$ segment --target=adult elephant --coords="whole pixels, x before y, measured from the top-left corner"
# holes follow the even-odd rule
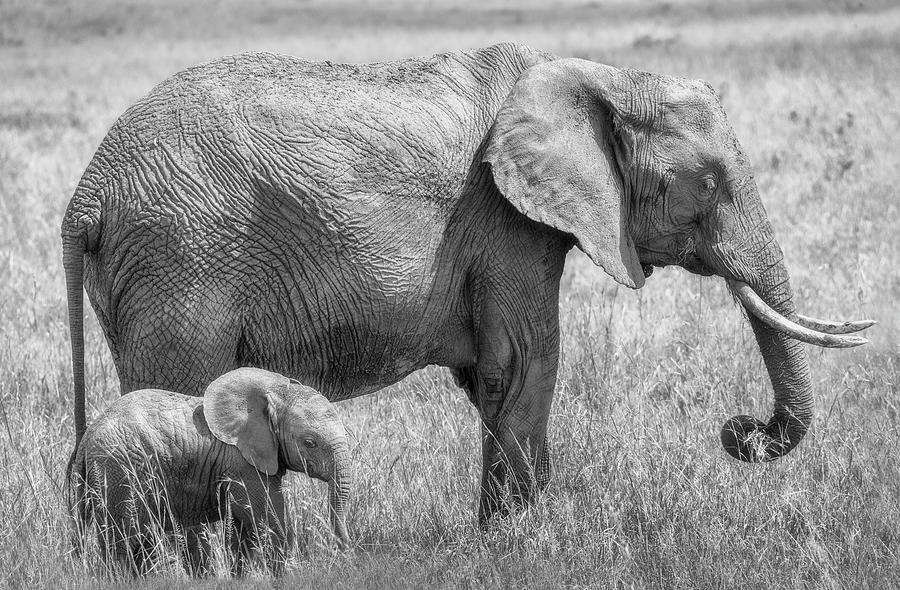
[[[376,391],[431,363],[449,367],[478,409],[483,422],[482,520],[498,509],[498,486],[508,480],[517,499],[526,500],[549,480],[546,428],[558,367],[558,290],[567,251],[575,244],[620,284],[639,289],[653,266],[677,264],[696,274],[723,276],[744,303],[775,390],[774,416],[765,424],[743,416],[726,423],[722,439],[731,455],[752,461],[778,458],[799,443],[811,420],[812,386],[803,341],[829,346],[852,346],[866,340],[827,332],[853,331],[869,323],[817,323],[796,314],[787,272],[745,156],[709,84],[554,56],[518,45],[504,44],[481,49],[372,65],[319,64],[265,52],[231,56],[182,71],[155,88],[116,121],[89,164],[65,213],[62,231],[74,365],[77,438],[84,430],[82,288],[84,284],[111,348],[123,392],[156,387],[199,395],[216,376],[238,366],[251,365],[283,373],[340,400]]]

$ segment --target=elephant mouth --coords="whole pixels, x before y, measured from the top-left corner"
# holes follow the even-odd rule
[[[312,478],[317,479],[321,481],[327,481],[327,478],[323,476],[324,469],[319,469],[317,466],[310,462],[305,462],[302,470],[297,470],[304,473],[308,476]]]
[[[711,276],[717,274],[715,270],[698,258],[697,258],[679,263],[683,268],[692,273],[702,276]]]
[[[665,240],[657,240],[642,244],[636,244],[636,249],[645,278],[651,275],[654,267],[663,267],[671,265],[677,265],[694,274],[705,276],[711,276],[717,274],[714,268],[706,263],[697,253],[695,240],[689,235],[680,235],[674,238]]]
[[[644,276],[646,278],[650,277],[655,267],[664,267],[672,265],[677,265],[694,274],[702,276],[711,276],[717,274],[713,268],[705,263],[702,259],[696,256],[683,256],[679,257],[671,256],[662,256],[657,253],[647,253],[639,251],[639,258]]]
[[[328,472],[324,469],[324,465],[320,465],[314,460],[305,458],[301,454],[300,458],[293,461],[283,458],[282,463],[285,467],[293,471],[304,474],[312,478],[327,482],[328,478],[321,474]],[[289,456],[285,453],[285,457]]]

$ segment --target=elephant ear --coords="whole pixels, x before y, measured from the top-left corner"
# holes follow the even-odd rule
[[[495,183],[507,200],[526,216],[574,236],[581,250],[618,282],[634,289],[644,285],[644,277],[635,247],[626,229],[627,198],[616,154],[617,137],[613,122],[614,116],[621,116],[615,104],[629,101],[631,81],[622,70],[579,59],[561,59],[533,66],[523,73],[502,105],[492,127],[483,158],[491,166]]]
[[[227,444],[236,446],[246,460],[258,470],[269,475],[274,475],[278,470],[278,446],[273,426],[278,399],[288,386],[288,379],[280,375],[256,368],[240,368],[224,374],[210,384],[205,391],[203,402],[204,415],[210,430],[216,438]]]

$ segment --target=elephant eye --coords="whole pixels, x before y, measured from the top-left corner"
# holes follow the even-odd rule
[[[716,181],[714,177],[710,176],[704,176],[701,181],[701,196],[705,198],[709,198],[714,195],[717,187]]]
[[[305,447],[312,449],[317,447],[317,445],[316,441],[310,438],[306,438],[302,440]]]

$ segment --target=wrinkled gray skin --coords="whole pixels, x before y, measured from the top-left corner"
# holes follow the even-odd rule
[[[263,552],[271,568],[280,572],[292,533],[286,523],[282,479],[286,471],[298,471],[329,483],[332,528],[341,546],[347,547],[346,508],[352,479],[347,439],[341,422],[330,403],[315,391],[283,376],[253,368],[243,368],[222,375],[210,384],[202,398],[161,390],[137,391],[116,400],[87,430],[75,453],[72,487],[75,492],[74,512],[81,525],[97,522],[101,551],[126,567],[142,573],[148,546],[147,528],[184,531],[191,568],[196,574],[206,572],[209,548],[198,534],[203,524],[215,522],[231,514],[234,529],[230,537],[237,571],[243,568],[243,558],[260,545],[259,531],[270,530],[271,551]]]
[[[74,346],[76,393],[83,392],[81,301],[82,278],[112,350],[123,392],[154,386],[199,394],[215,376],[236,366],[251,365],[277,370],[321,390],[332,401],[376,391],[429,364],[450,367],[484,422],[481,519],[498,510],[499,485],[510,480],[515,500],[526,501],[549,481],[547,422],[557,373],[559,281],[567,251],[575,244],[619,283],[638,289],[653,266],[677,264],[694,273],[743,280],[780,314],[794,318],[794,301],[787,272],[748,162],[712,89],[708,84],[554,56],[510,43],[481,49],[372,65],[313,63],[287,56],[257,53],[227,57],[177,73],[128,110],[112,127],[84,174],[65,215],[62,228]],[[775,390],[774,417],[766,424],[740,419],[757,436],[752,450],[741,442],[728,452],[745,459],[778,458],[799,443],[810,422],[813,397],[807,357],[802,345],[749,316]]]

